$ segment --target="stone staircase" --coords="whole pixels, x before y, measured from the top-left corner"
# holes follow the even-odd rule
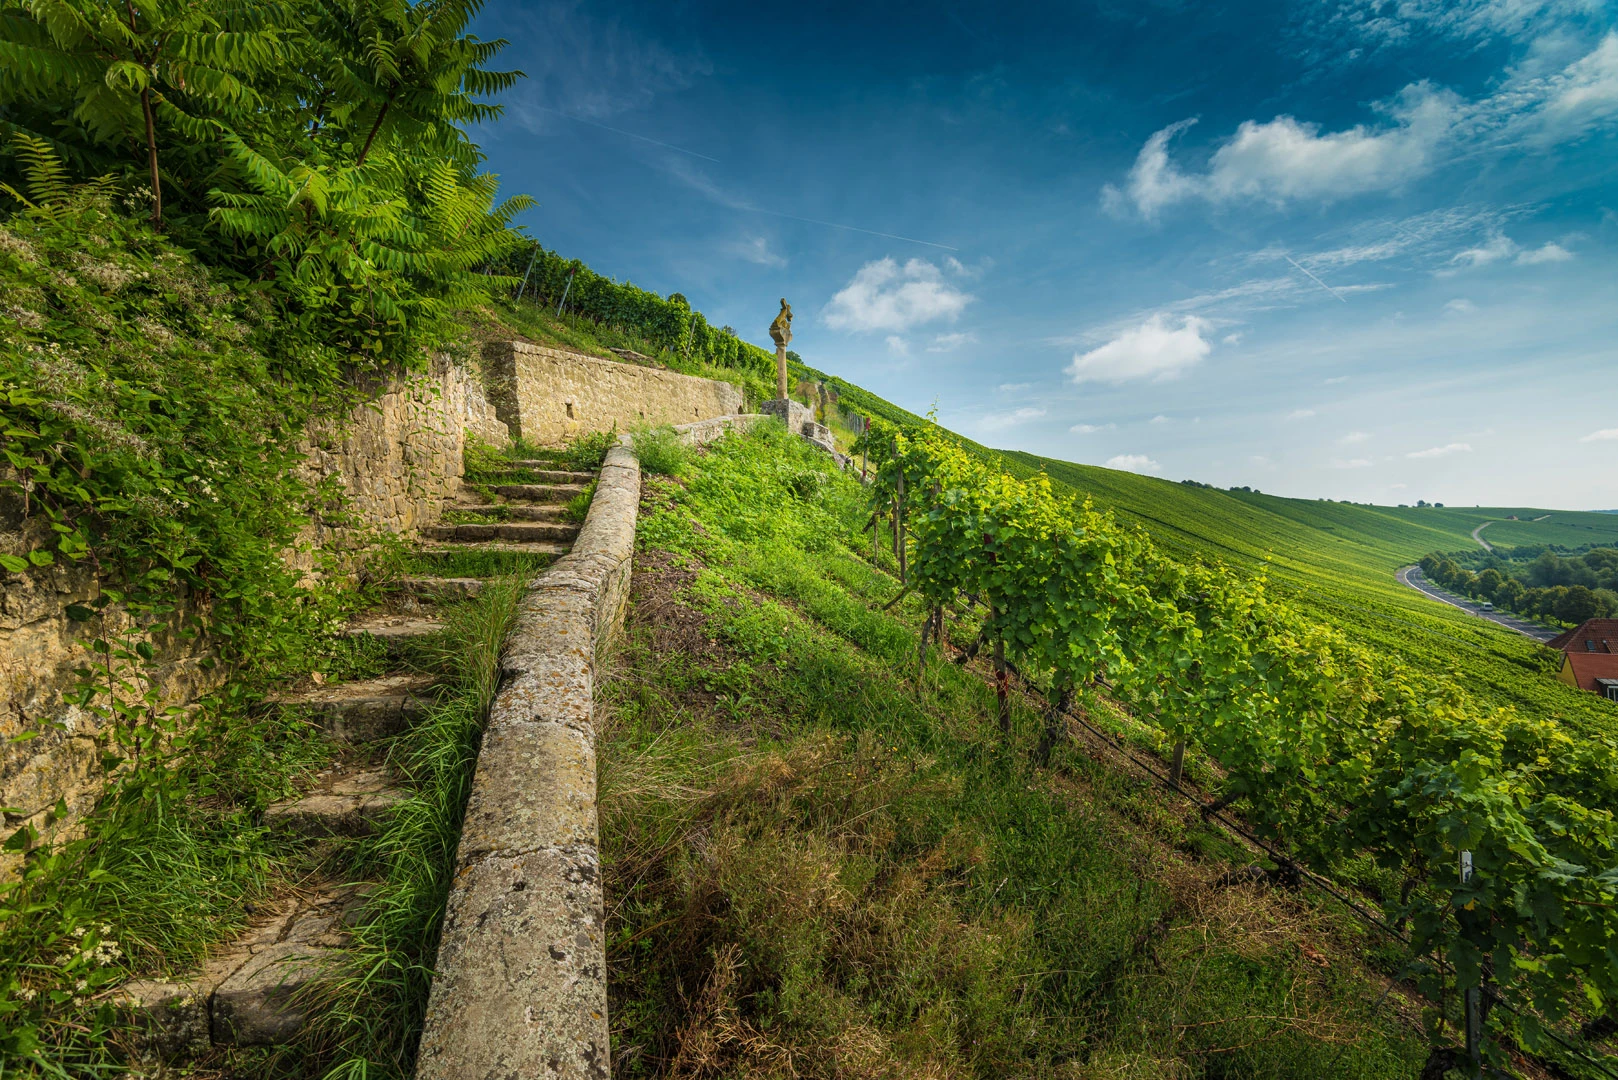
[[[331,765],[311,778],[299,795],[267,807],[262,824],[286,840],[289,853],[278,897],[252,914],[248,931],[197,972],[178,979],[129,981],[113,993],[114,999],[144,1019],[144,1044],[164,1057],[194,1056],[215,1047],[283,1044],[293,1039],[308,1020],[297,992],[340,960],[350,929],[361,918],[367,886],[328,879],[320,868],[340,861],[322,857],[322,849],[377,833],[411,792],[389,764],[389,741],[428,713],[442,678],[412,662],[415,644],[443,628],[443,607],[476,599],[486,582],[481,577],[420,574],[390,581],[382,606],[353,618],[345,633],[382,642],[390,672],[365,680],[305,687],[270,698],[267,708],[312,723],[336,746]],[[550,461],[521,459],[465,488],[461,500],[446,509],[447,524],[423,528],[416,549],[420,563],[454,565],[467,552],[531,553],[534,571],[568,551],[580,527],[565,512],[566,504],[593,484],[595,474],[560,470]]]

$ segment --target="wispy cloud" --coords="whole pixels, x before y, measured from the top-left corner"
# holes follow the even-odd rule
[[[1518,254],[1516,262],[1525,265],[1534,265],[1569,261],[1574,258],[1573,254],[1556,242],[1548,242],[1539,248],[1524,250]]]
[[[1603,441],[1618,441],[1618,428],[1611,428],[1594,431],[1578,440],[1582,443],[1587,443]]]
[[[885,337],[885,343],[890,354],[897,357],[908,357],[912,354],[908,341],[899,335],[894,334]]]
[[[1162,414],[1153,416],[1148,423],[1155,425],[1164,425],[1172,422],[1170,417]]]
[[[1454,298],[1445,303],[1443,310],[1446,314],[1459,315],[1471,314],[1477,311],[1477,305],[1467,298]]]
[[[725,249],[737,257],[757,265],[775,268],[781,268],[787,266],[787,258],[771,250],[767,239],[763,236],[752,236],[734,242]]]
[[[997,432],[1021,425],[1046,415],[1046,409],[1035,407],[1024,407],[1008,412],[987,414],[977,420],[976,427],[980,432],[991,433]]]
[[[1014,393],[1027,390],[1032,387],[1032,383],[1024,382],[1016,383],[1003,383],[998,385],[997,391],[1003,393]]]
[[[1079,434],[1092,434],[1107,431],[1115,430],[1117,425],[1114,423],[1108,423],[1099,425],[1084,423],[1080,423],[1071,426],[1068,431]]]
[[[823,320],[830,328],[855,331],[888,331],[903,332],[934,321],[954,321],[974,298],[948,281],[938,266],[925,259],[913,258],[902,264],[889,257],[864,264],[844,288],[834,295],[823,311]]]
[[[1323,380],[1324,385],[1339,385],[1350,381],[1351,376],[1337,376],[1329,377]]]
[[[1365,442],[1370,439],[1369,433],[1362,431],[1353,431],[1345,434],[1337,439],[1338,445],[1353,445]]]
[[[1363,458],[1356,458],[1346,459],[1333,457],[1330,462],[1330,466],[1335,469],[1344,470],[1372,467],[1374,463],[1371,459]]]
[[[1120,454],[1107,459],[1105,466],[1112,469],[1142,473],[1156,473],[1161,471],[1162,466],[1156,461],[1144,454]]]
[[[1075,355],[1066,370],[1073,382],[1097,381],[1115,384],[1138,379],[1164,381],[1175,378],[1201,362],[1213,348],[1206,336],[1212,328],[1207,320],[1194,316],[1185,316],[1177,321],[1162,315],[1155,315],[1139,326],[1125,331],[1099,347]]]
[[[1316,415],[1316,410],[1309,408],[1300,408],[1292,411],[1287,415],[1286,419],[1290,421],[1296,421],[1311,418]]]
[[[969,332],[950,332],[936,335],[927,348],[927,352],[938,353],[949,352],[972,344],[976,344],[978,339],[975,335]],[[955,260],[946,260],[953,263]]]
[[[1471,445],[1464,442],[1453,442],[1442,446],[1437,446],[1419,451],[1409,452],[1405,456],[1410,459],[1426,459],[1437,458],[1472,451]]]

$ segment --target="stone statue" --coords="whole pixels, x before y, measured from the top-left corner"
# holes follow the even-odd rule
[[[769,332],[776,345],[777,371],[777,398],[785,400],[788,396],[786,346],[791,340],[791,331],[792,311],[786,300],[782,297],[780,311],[769,328]]]
[[[780,350],[784,348],[792,341],[791,324],[793,316],[790,306],[782,297],[780,311],[769,328],[770,335]]]

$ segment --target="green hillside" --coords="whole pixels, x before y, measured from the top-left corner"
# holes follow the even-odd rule
[[[997,451],[963,439],[975,453],[999,459],[1007,471],[1022,477],[1043,471],[1054,481],[1091,497],[1098,506],[1144,528],[1158,544],[1180,557],[1224,562],[1254,573],[1265,572],[1276,590],[1358,639],[1430,670],[1449,672],[1482,695],[1539,716],[1556,716],[1584,731],[1610,731],[1618,714],[1610,704],[1552,679],[1550,654],[1529,639],[1431,600],[1397,583],[1395,572],[1429,552],[1475,549],[1472,530],[1489,521],[1483,537],[1496,545],[1555,544],[1570,546],[1618,542],[1618,516],[1526,508],[1399,508],[1285,498],[1253,492],[1228,492],[1013,451]],[[920,418],[846,381],[805,367],[804,376],[823,379],[838,390],[843,407],[899,423],[914,423]]]

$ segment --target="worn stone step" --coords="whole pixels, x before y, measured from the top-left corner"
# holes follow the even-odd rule
[[[470,506],[465,505],[454,507],[459,512],[469,514],[489,515],[499,520],[529,521],[565,523],[571,520],[565,516],[564,507],[559,504],[541,505],[522,503],[501,503]]]
[[[506,541],[486,541],[470,545],[466,543],[450,542],[425,542],[417,545],[416,550],[426,553],[464,552],[470,547],[480,550],[534,554],[565,555],[571,548],[571,543],[548,541],[518,542]]]
[[[384,587],[388,592],[407,595],[418,599],[436,603],[459,602],[474,599],[480,594],[485,582],[482,578],[459,577],[411,576],[395,579],[385,583]]]
[[[594,472],[576,471],[557,469],[555,463],[538,461],[519,460],[510,462],[508,468],[512,471],[521,471],[533,477],[533,482],[544,483],[586,485],[597,477]]]
[[[502,498],[554,505],[566,503],[587,488],[585,484],[503,484],[491,487],[492,492]]]
[[[502,540],[526,542],[539,540],[550,541],[567,541],[576,536],[580,526],[569,523],[508,522],[495,522],[484,524],[466,524],[422,527],[421,534],[425,539],[462,542],[489,540]]]
[[[272,804],[265,810],[264,821],[275,832],[302,837],[363,836],[376,832],[400,802],[409,796],[386,768],[345,769],[337,768],[318,775],[315,786],[298,798]]]
[[[267,906],[241,938],[195,973],[176,979],[133,980],[105,995],[133,1018],[137,1041],[166,1058],[203,1054],[215,1046],[273,1045],[290,1042],[307,1022],[307,1007],[293,997],[313,978],[335,968],[352,927],[362,915],[366,887],[349,885],[313,889]]]
[[[270,704],[283,709],[295,709],[310,714],[330,738],[352,743],[364,743],[399,733],[424,715],[432,702],[434,689],[439,680],[436,676],[417,674],[395,674],[375,679],[322,686],[273,697]]]
[[[411,640],[429,635],[443,629],[443,623],[433,618],[417,614],[371,613],[352,618],[344,632],[349,636],[368,635],[382,640],[392,652]]]

